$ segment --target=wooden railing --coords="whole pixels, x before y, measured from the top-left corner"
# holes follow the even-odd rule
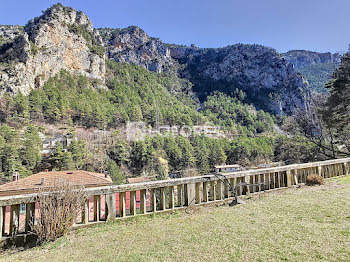
[[[203,176],[157,181],[133,184],[129,184],[85,189],[89,198],[81,212],[81,216],[77,220],[75,226],[79,226],[106,221],[162,212],[185,208],[228,200],[233,197],[226,183],[214,175]],[[349,174],[350,158],[346,158],[312,163],[300,164],[228,173],[224,174],[233,186],[243,182],[251,184],[262,184],[258,186],[241,187],[238,191],[239,195],[290,187],[305,182],[308,174],[317,174],[327,178]],[[0,225],[1,239],[18,234],[25,234],[30,232],[30,222],[34,220],[37,215],[35,199],[37,194],[30,194],[6,197],[0,197]]]

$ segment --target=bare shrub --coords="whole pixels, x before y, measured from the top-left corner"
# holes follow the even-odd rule
[[[41,189],[38,195],[37,200],[39,204],[39,215],[31,225],[34,233],[36,234],[40,243],[52,241],[66,234],[72,227],[76,219],[81,213],[82,208],[87,198],[83,187],[73,186],[66,181],[62,180],[57,180],[48,188]]]
[[[317,185],[322,185],[324,184],[323,177],[319,175],[308,175],[306,181],[306,185],[310,186]]]

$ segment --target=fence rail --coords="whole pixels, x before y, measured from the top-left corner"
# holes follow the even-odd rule
[[[99,222],[167,211],[222,201],[233,198],[227,184],[214,175],[203,176],[130,184],[84,189],[89,197],[81,211],[81,215],[77,218],[75,226],[85,225]],[[289,187],[305,182],[308,174],[318,174],[325,178],[344,175],[348,175],[350,166],[350,158],[346,158],[302,164],[288,165],[284,166],[226,173],[225,176],[233,187],[242,182],[250,184],[262,184],[258,186],[244,186],[238,189],[238,195],[244,195],[264,191]],[[30,222],[39,216],[35,199],[38,194],[27,194],[14,196],[0,197],[0,238],[10,237],[16,234],[27,234],[30,230]]]

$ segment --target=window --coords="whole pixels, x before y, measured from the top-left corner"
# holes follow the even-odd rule
[[[22,213],[22,214],[26,212],[26,204],[20,204],[20,213]]]

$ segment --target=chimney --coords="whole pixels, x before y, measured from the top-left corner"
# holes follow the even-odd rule
[[[41,178],[41,185],[44,185],[45,183],[45,178]]]
[[[15,181],[19,180],[19,174],[20,173],[16,172],[14,173],[13,174],[13,181]]]

